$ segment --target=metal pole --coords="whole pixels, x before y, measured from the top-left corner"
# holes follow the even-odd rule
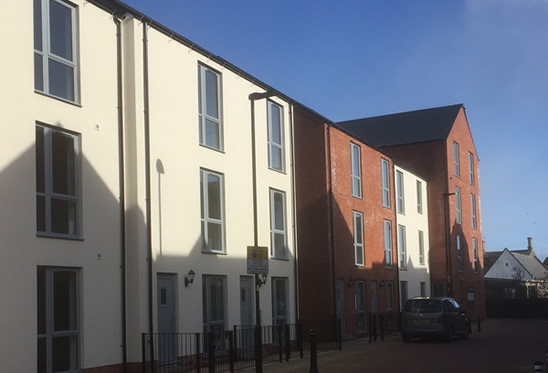
[[[317,355],[316,340],[317,330],[315,329],[311,329],[309,333],[310,333],[311,343],[311,349],[310,368],[309,373],[318,373],[317,360]]]

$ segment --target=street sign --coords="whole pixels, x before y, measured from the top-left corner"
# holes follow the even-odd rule
[[[268,274],[269,267],[268,264],[268,247],[263,247],[247,246],[247,274]]]

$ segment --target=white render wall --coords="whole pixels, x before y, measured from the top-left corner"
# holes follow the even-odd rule
[[[404,180],[404,195],[405,207],[404,214],[397,213],[397,226],[401,225],[405,226],[406,230],[407,268],[403,269],[399,267],[400,293],[401,295],[401,281],[407,281],[408,285],[408,298],[420,296],[420,282],[426,282],[426,296],[430,296],[431,292],[430,283],[429,256],[429,242],[427,182],[418,176],[395,164],[395,172],[402,172]],[[418,230],[424,231],[424,264],[421,264],[419,258],[419,241]],[[420,181],[422,185],[422,214],[418,214],[417,203],[417,181]],[[398,246],[398,264],[400,256],[400,249]]]
[[[170,274],[176,277],[177,328],[178,332],[201,332],[203,325],[202,288],[204,275],[221,275],[226,277],[226,329],[240,324],[240,276],[247,276],[247,246],[253,246],[252,167],[250,93],[264,91],[260,87],[155,29],[148,26],[148,53],[151,185],[151,222],[152,228],[154,329],[157,330],[156,298],[156,274]],[[126,92],[125,99],[127,182],[127,208],[133,219],[128,224],[128,233],[131,237],[128,280],[129,296],[130,342],[129,361],[140,361],[140,340],[136,337],[139,332],[148,332],[148,299],[146,287],[148,273],[146,268],[147,246],[140,219],[145,217],[145,180],[143,96],[143,23],[128,16],[124,23]],[[284,191],[286,196],[287,241],[289,250],[288,260],[269,260],[269,281],[260,288],[262,323],[269,326],[272,322],[271,277],[285,277],[289,279],[288,310],[288,322],[295,322],[295,301],[293,215],[290,109],[288,104],[273,96],[273,101],[282,106],[284,111],[285,173],[268,169],[267,136],[267,99],[258,100],[255,104],[258,220],[258,245],[270,247],[270,220],[269,187]],[[202,253],[201,246],[200,199],[200,171],[201,167],[224,175],[225,254]],[[224,150],[220,152],[200,145],[198,128],[198,62],[221,73],[221,92]],[[184,277],[192,269],[196,274],[194,283],[185,288]]]
[[[110,14],[85,1],[75,0],[78,11],[79,29],[78,34],[81,102],[77,106],[34,91],[33,40],[33,1],[16,2],[8,1],[0,3],[1,14],[9,14],[9,22],[0,22],[0,46],[8,58],[0,58],[0,129],[2,133],[0,137],[0,294],[2,299],[0,329],[0,370],[8,372],[31,372],[37,369],[37,266],[79,268],[80,367],[87,368],[121,363],[122,358],[120,213],[119,204],[117,95],[116,86],[116,30]],[[81,239],[66,239],[37,237],[36,230],[35,127],[38,122],[79,133],[81,142],[81,220],[82,232]],[[12,28],[18,24],[17,32]]]
[[[504,250],[503,252],[497,260],[485,275],[485,278],[507,279],[512,280],[531,280],[532,276],[523,266],[508,250]]]

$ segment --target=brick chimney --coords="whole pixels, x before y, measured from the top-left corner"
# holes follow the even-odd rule
[[[536,256],[535,251],[534,253],[533,243],[533,239],[532,237],[528,237],[528,244],[527,249],[528,253],[526,253],[530,256]]]

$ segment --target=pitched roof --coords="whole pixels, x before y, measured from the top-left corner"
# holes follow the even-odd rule
[[[520,254],[513,252],[511,252],[514,257],[521,263],[526,270],[530,273],[534,280],[548,280],[548,271],[536,256],[532,256]]]
[[[458,112],[464,106],[461,104],[447,106],[400,113],[361,119],[346,121],[337,123],[337,125],[343,128],[370,143],[378,147],[418,143],[439,140],[443,140],[447,138],[456,119]]]

